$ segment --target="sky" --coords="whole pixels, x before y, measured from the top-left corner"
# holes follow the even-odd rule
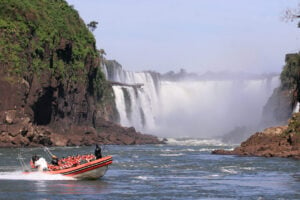
[[[93,32],[96,38],[97,48],[105,50],[107,59],[117,60],[126,70],[135,71],[153,70],[163,73],[173,70],[177,71],[182,68],[186,69],[188,72],[203,73],[210,71],[218,72],[225,71],[255,73],[278,73],[283,69],[285,53],[294,53],[300,51],[300,30],[297,26],[297,22],[285,22],[282,18],[286,9],[295,9],[299,7],[300,0],[87,0],[67,0],[68,4],[73,5],[85,22],[95,21],[99,22],[97,29]]]

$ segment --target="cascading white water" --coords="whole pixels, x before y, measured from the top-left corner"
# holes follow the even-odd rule
[[[298,113],[300,109],[300,103],[298,102],[297,101],[295,108],[293,109],[293,113]]]
[[[125,126],[134,126],[138,130],[146,130],[151,128],[155,126],[155,121],[153,113],[155,113],[154,109],[155,103],[155,95],[152,99],[150,94],[145,92],[141,89],[135,89],[130,87],[118,86],[113,86],[114,94],[115,92],[117,110],[118,110],[120,117],[120,123]]]
[[[146,72],[131,72],[122,70],[121,65],[114,61],[111,61],[109,67],[103,65],[105,74],[108,80],[115,82],[128,84],[132,84],[134,86],[124,86],[114,85],[113,88],[115,94],[116,100],[116,106],[120,116],[120,121],[121,125],[126,126],[132,126],[139,130],[149,130],[155,128],[155,113],[157,113],[159,102],[158,96],[159,92],[159,83],[156,79],[154,73]],[[142,88],[138,87],[135,87],[134,84],[143,84]]]
[[[173,82],[160,80],[150,72],[141,72],[135,73],[122,70],[122,67],[114,61],[109,68],[107,66],[107,78],[112,81],[120,82],[128,84],[144,84],[142,88],[115,85],[113,88],[116,98],[116,104],[120,117],[120,123],[125,126],[133,126],[138,130],[164,137],[210,137],[227,133],[237,126],[256,126],[260,120],[263,107],[272,93],[274,88],[278,87],[280,83],[278,75],[272,78],[265,78],[249,80],[224,80],[194,81],[183,81]]]

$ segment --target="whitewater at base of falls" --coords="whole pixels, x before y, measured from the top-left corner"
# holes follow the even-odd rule
[[[229,144],[224,143],[220,140],[214,139],[208,139],[190,138],[166,138],[166,144],[171,145],[188,146],[216,146],[220,147],[229,146]]]

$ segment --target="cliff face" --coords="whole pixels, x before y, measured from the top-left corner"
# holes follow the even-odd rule
[[[266,127],[270,126],[274,126],[286,124],[288,120],[291,116],[293,111],[293,108],[294,104],[292,100],[292,91],[287,89],[284,89],[281,87],[274,89],[272,96],[269,99],[265,106],[264,106],[262,115],[261,126]]]
[[[95,46],[95,39],[75,10],[63,0],[3,0],[0,5],[0,140],[0,146],[18,146],[55,145],[70,145],[91,144],[96,142],[117,143],[113,140],[103,139],[109,136],[113,129],[119,130],[120,134],[127,133],[138,134],[133,130],[129,130],[108,122],[108,120],[113,120],[118,116],[114,103],[114,95],[111,87],[105,78],[100,68],[101,60]]]
[[[262,121],[263,126],[270,126],[286,124],[288,120],[291,116],[294,108],[297,102],[300,102],[300,60],[300,55],[296,53],[297,54],[287,54],[285,59],[286,63],[282,71],[280,76],[281,82],[281,86],[275,90],[265,106],[263,110]]]

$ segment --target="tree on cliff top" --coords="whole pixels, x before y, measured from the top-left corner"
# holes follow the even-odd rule
[[[282,89],[286,89],[291,90],[292,98],[292,102],[293,106],[296,102],[300,102],[300,53],[296,53],[292,54],[287,54],[285,60],[286,63],[280,75]],[[288,21],[293,21],[300,18],[300,5],[299,3],[298,8],[294,9],[289,9],[285,10],[285,12],[283,16],[283,20]],[[300,28],[300,22],[298,22],[298,28]]]
[[[87,24],[87,26],[92,32],[97,28],[98,22],[94,21],[91,21],[91,22]]]
[[[300,5],[299,3],[298,8],[294,9],[286,9],[282,18],[283,18],[284,21],[292,21],[292,23],[295,19],[300,18]],[[298,22],[298,28],[300,28],[300,22]]]

